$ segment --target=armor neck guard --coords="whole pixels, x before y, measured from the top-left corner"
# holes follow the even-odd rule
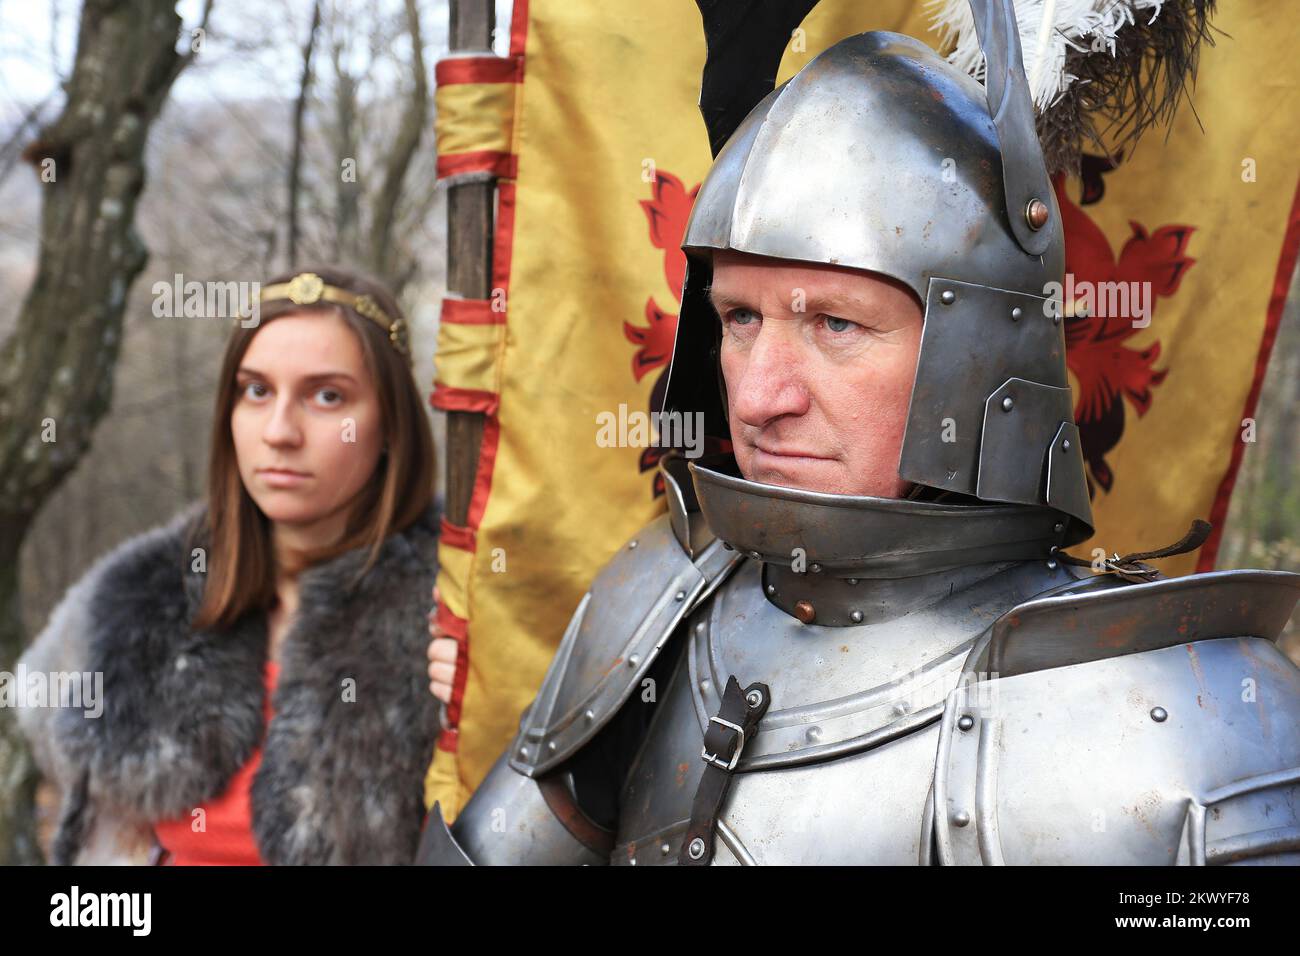
[[[1044,507],[1013,505],[966,505],[822,493],[752,482],[740,477],[733,458],[729,454],[689,463],[696,498],[709,529],[728,546],[766,563],[770,575],[806,572],[838,578],[911,578],[980,565],[1029,560],[1051,560],[1053,547],[1062,546],[1065,526],[1062,516]]]

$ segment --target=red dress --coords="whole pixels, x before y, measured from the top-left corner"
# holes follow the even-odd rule
[[[154,829],[158,842],[167,855],[164,865],[264,865],[254,839],[251,827],[251,784],[263,757],[260,743],[242,767],[233,776],[224,792],[199,806],[203,810],[204,828],[196,833],[197,818],[191,813],[175,819],[155,822]],[[278,678],[278,665],[268,659],[264,674],[265,689],[264,714],[268,726],[272,715],[271,697]]]

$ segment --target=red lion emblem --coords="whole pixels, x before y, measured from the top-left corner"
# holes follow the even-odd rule
[[[1090,492],[1111,490],[1115,477],[1105,457],[1122,439],[1125,423],[1125,397],[1139,416],[1145,415],[1153,400],[1152,389],[1163,382],[1169,370],[1153,368],[1162,348],[1157,340],[1141,351],[1123,344],[1137,333],[1132,315],[1090,315],[1074,308],[1075,303],[1065,301],[1067,364],[1078,382],[1075,416],[1089,473]],[[1065,194],[1063,177],[1057,177],[1055,184],[1065,235],[1065,270],[1078,283],[1088,282],[1094,289],[1104,283],[1149,283],[1150,294],[1148,321],[1154,313],[1158,298],[1172,296],[1195,261],[1184,254],[1194,227],[1187,225],[1164,225],[1150,232],[1137,221],[1130,221],[1131,234],[1116,257],[1102,229]],[[1101,191],[1099,182],[1087,193],[1099,199]]]
[[[699,184],[688,192],[680,179],[670,173],[657,170],[653,186],[653,199],[639,201],[648,219],[651,244],[664,252],[664,276],[679,305],[686,269],[686,258],[680,247]],[[661,409],[667,384],[667,369],[673,353],[678,319],[678,312],[669,313],[660,308],[652,296],[647,299],[645,313],[648,324],[640,327],[625,321],[624,330],[626,338],[638,347],[632,359],[632,372],[637,381],[656,369],[663,369],[653,387],[650,402],[650,411]],[[654,471],[652,494],[657,497],[664,493],[662,479],[656,467],[666,449],[652,445],[642,453],[639,465],[640,472]]]

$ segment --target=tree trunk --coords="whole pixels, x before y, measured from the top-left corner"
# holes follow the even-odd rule
[[[321,21],[321,8],[318,0],[313,7],[313,14],[308,38],[303,50],[303,65],[298,96],[295,105],[293,127],[293,137],[288,180],[288,210],[287,269],[295,269],[298,263],[299,220],[298,215],[304,118],[312,74],[311,62]]]
[[[23,152],[43,182],[39,262],[12,335],[0,349],[0,591],[0,670],[11,670],[22,649],[17,560],[32,518],[88,449],[95,425],[111,405],[113,378],[129,288],[147,261],[147,252],[132,223],[145,179],[144,154],[148,133],[174,81],[192,57],[177,50],[181,21],[171,0],[86,0],[81,14],[77,52],[62,114]],[[39,862],[33,823],[34,771],[9,709],[0,710],[0,864]]]
[[[400,292],[399,283],[395,281],[403,270],[395,263],[392,249],[394,228],[406,174],[428,121],[429,99],[427,79],[423,53],[423,42],[418,10],[415,0],[405,0],[406,15],[412,46],[411,71],[413,75],[413,86],[404,108],[399,127],[388,156],[383,182],[376,200],[371,226],[371,242],[369,266],[372,273],[389,281],[395,294]]]

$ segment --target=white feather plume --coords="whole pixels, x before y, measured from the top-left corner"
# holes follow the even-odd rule
[[[1077,78],[1065,70],[1067,49],[1114,56],[1116,33],[1142,17],[1145,23],[1154,22],[1167,0],[1016,0],[1014,5],[1026,73],[1035,107],[1040,113],[1050,108]],[[926,6],[933,10],[931,29],[938,32],[944,46],[955,40],[955,48],[948,58],[949,62],[978,79],[983,80],[984,65],[968,0],[927,0]]]

